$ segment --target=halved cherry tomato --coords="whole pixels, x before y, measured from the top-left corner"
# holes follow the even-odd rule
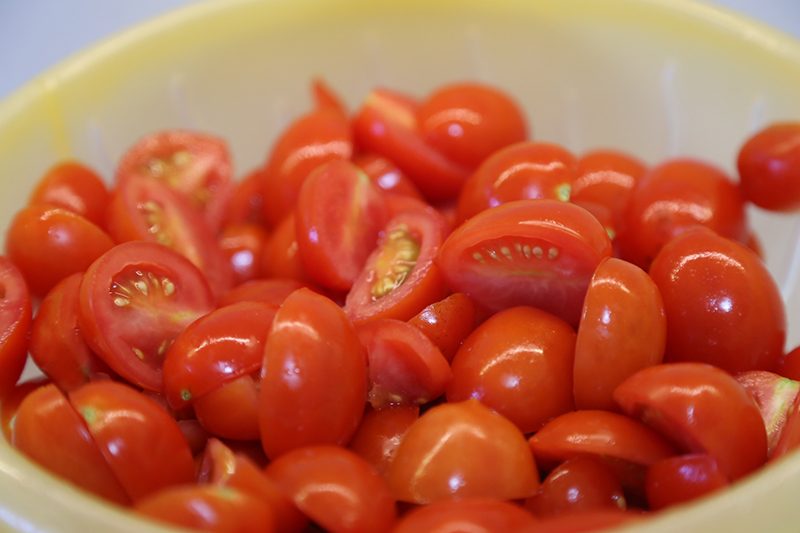
[[[419,407],[415,405],[391,405],[378,409],[371,409],[366,412],[355,434],[349,444],[350,449],[371,464],[380,475],[385,476],[392,461],[399,445],[408,429],[419,417]]]
[[[452,379],[447,388],[447,399],[451,402],[475,398],[512,421],[524,433],[534,432],[549,420],[573,409],[572,378],[575,343],[575,333],[569,325],[557,317],[534,307],[514,307],[496,313],[479,326],[464,342],[452,361]]]
[[[646,514],[633,511],[609,510],[594,510],[581,513],[561,515],[539,521],[533,526],[520,530],[519,533],[585,533],[609,530],[618,526],[629,526],[642,521]]]
[[[0,428],[2,431],[2,435],[10,444],[12,441],[12,429],[15,423],[16,415],[20,404],[29,394],[45,385],[50,384],[50,380],[45,376],[42,376],[18,383],[5,394],[0,405]]]
[[[617,406],[612,397],[613,391],[623,380],[642,368],[662,363],[665,347],[667,326],[662,299],[657,287],[649,276],[635,265],[616,258],[609,258],[600,263],[592,278],[585,299],[575,347],[574,394],[576,407],[580,409],[594,409],[615,410]]]
[[[427,306],[408,322],[422,331],[439,348],[446,360],[451,361],[462,342],[475,328],[477,324],[477,309],[471,299],[462,293],[455,293],[443,299]]]
[[[552,313],[573,325],[577,325],[584,297],[593,273],[600,261],[611,254],[611,243],[602,225],[587,211],[573,204],[551,200],[529,200],[511,202],[480,213],[463,224],[450,235],[439,250],[436,261],[450,288],[466,294],[492,311],[519,305],[531,305]]]
[[[797,346],[784,355],[779,361],[776,371],[778,374],[791,379],[800,381],[800,346]]]
[[[268,237],[267,233],[260,225],[252,224],[238,224],[236,225],[228,225],[223,228],[218,239],[219,247],[228,264],[233,276],[233,286],[262,277],[261,276],[262,258]]]
[[[548,199],[566,201],[570,199],[571,184],[575,177],[575,156],[561,146],[549,143],[535,142],[521,142],[502,149],[494,153],[481,164],[464,184],[458,199],[457,217],[459,221],[464,221],[485,210],[512,201],[526,199]]]
[[[784,425],[780,432],[780,436],[770,457],[770,460],[778,459],[797,448],[800,447],[800,393],[795,399],[789,411]]]
[[[736,379],[747,391],[756,403],[762,416],[767,434],[767,453],[770,458],[778,442],[800,391],[800,382],[786,378],[768,371],[749,371],[735,375]]]
[[[250,281],[233,288],[220,298],[219,305],[224,306],[246,301],[260,302],[271,306],[277,309],[283,302],[287,296],[296,290],[305,286],[304,284],[293,279],[283,278],[273,278],[269,279],[262,279]]]
[[[266,223],[264,215],[262,181],[263,183],[263,168],[259,167],[246,174],[240,181],[236,182],[222,222],[222,226],[242,224],[256,224],[264,227]]]
[[[335,111],[346,117],[347,115],[347,110],[339,95],[337,95],[331,87],[326,83],[324,79],[317,77],[312,80],[311,86],[313,99],[317,109],[330,109]]]
[[[296,233],[299,253],[305,270],[312,279],[320,285],[335,290],[346,291],[350,289],[378,241],[379,232],[383,230],[388,218],[388,210],[381,191],[373,186],[366,175],[351,162],[334,160],[321,165],[308,175],[300,189],[295,214]]]
[[[261,273],[267,278],[281,278],[292,279],[304,284],[310,283],[310,278],[304,268],[299,255],[296,233],[295,215],[291,212],[284,220],[279,223],[267,241],[263,251]]]
[[[103,227],[105,220],[105,213],[109,199],[109,192],[104,182],[94,170],[77,161],[64,161],[50,168],[39,181],[29,199],[29,205],[42,204],[47,204],[67,209],[80,215],[99,227]]]
[[[515,499],[530,497],[539,486],[537,467],[523,435],[513,423],[475,400],[442,404],[427,411],[406,432],[388,469],[387,479],[397,500],[416,503],[428,503],[443,499],[477,497],[504,499]]]
[[[367,153],[354,156],[353,163],[364,171],[367,175],[372,183],[385,192],[422,200],[422,195],[414,184],[394,163],[387,159],[376,154]]]
[[[258,387],[259,379],[257,375],[243,375],[236,378],[224,381],[222,384],[203,395],[196,398],[193,403],[194,412],[200,424],[211,434],[224,438],[236,440],[256,440],[260,437],[259,420],[259,391]]]
[[[393,533],[418,533],[422,532],[453,533],[473,532],[492,533],[516,532],[536,524],[537,520],[529,513],[512,503],[497,499],[481,498],[466,498],[457,500],[443,500],[413,510],[404,516],[393,530]]]
[[[266,469],[266,474],[294,501],[295,505],[315,523],[330,531],[352,532],[389,531],[396,518],[395,502],[387,484],[367,462],[354,453],[344,448],[333,446],[309,446],[291,451],[274,460]]]
[[[691,501],[716,491],[729,485],[729,481],[720,469],[715,458],[706,454],[694,454],[671,457],[652,464],[647,471],[645,484],[648,504],[651,510],[656,511],[674,505]]]
[[[146,136],[135,143],[121,158],[116,173],[117,188],[126,188],[128,181],[145,180],[157,180],[180,194],[195,211],[203,215],[210,229],[215,232],[219,229],[233,191],[230,153],[226,144],[222,139],[204,133],[176,130],[165,130]]]
[[[800,205],[800,123],[794,122],[773,123],[762,129],[749,138],[739,150],[737,164],[740,181],[740,188],[747,200],[764,209],[783,211],[795,209]]]
[[[433,260],[444,239],[444,221],[434,209],[428,208],[422,210],[407,211],[393,218],[388,224],[378,246],[368,259],[362,271],[347,296],[345,310],[356,325],[375,318],[392,318],[400,320],[408,320],[427,306],[445,295],[441,272]]]
[[[333,301],[304,288],[290,294],[276,314],[265,346],[262,370],[260,423],[262,447],[269,458],[274,458],[293,449],[312,444],[346,444],[355,432],[363,414],[367,395],[367,378],[366,355],[354,328],[342,310]]]
[[[96,260],[86,272],[81,283],[78,323],[87,344],[117,373],[132,383],[153,391],[161,390],[163,357],[175,337],[190,323],[213,309],[213,298],[207,283],[201,272],[185,258],[161,245],[143,242],[131,242],[118,245]]]
[[[31,327],[32,304],[30,295],[22,274],[6,257],[0,256],[0,401],[12,389],[24,370],[28,349],[28,340]]]
[[[614,392],[614,398],[626,413],[639,418],[679,445],[684,451],[708,453],[716,459],[723,473],[734,481],[762,465],[767,459],[767,437],[763,419],[754,401],[743,387],[729,374],[718,368],[703,363],[674,363],[645,368],[625,380]]]
[[[33,205],[23,209],[16,214],[9,227],[6,236],[6,249],[8,257],[23,275],[32,295],[42,297],[62,279],[76,272],[82,272],[96,259],[115,245],[110,236],[87,219],[69,210],[47,205]]]

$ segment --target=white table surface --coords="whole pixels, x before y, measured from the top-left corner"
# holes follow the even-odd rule
[[[0,100],[21,86],[35,75],[72,54],[123,29],[163,13],[199,0],[0,0]],[[800,0],[697,0],[735,10],[757,19],[793,35],[800,39]]]

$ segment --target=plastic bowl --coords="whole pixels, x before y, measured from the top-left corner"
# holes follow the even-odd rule
[[[275,135],[288,120],[310,106],[307,88],[312,75],[322,75],[354,105],[376,84],[423,94],[440,83],[461,79],[487,80],[509,90],[527,109],[535,138],[561,142],[576,151],[602,146],[622,147],[652,163],[676,154],[704,157],[733,172],[734,155],[747,134],[768,121],[800,118],[800,43],[756,23],[699,4],[674,0],[507,0],[500,2],[469,0],[362,0],[237,0],[192,6],[125,33],[44,74],[0,105],[0,227],[6,227],[13,213],[24,204],[35,180],[57,159],[69,156],[85,160],[110,177],[118,156],[141,135],[163,127],[199,128],[229,139],[239,174],[262,162]],[[0,442],[0,524],[21,531],[163,531],[63,484],[24,459],[4,442]],[[645,531],[797,531],[800,523],[800,454],[794,454],[708,500],[667,513],[636,528]],[[800,273],[800,218],[752,212],[752,221],[763,241],[769,267],[781,285],[791,325],[788,347],[800,341]]]

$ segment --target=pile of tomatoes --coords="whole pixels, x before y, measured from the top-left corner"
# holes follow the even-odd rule
[[[772,125],[749,139],[739,150],[738,181],[699,159],[672,159],[650,167],[621,151],[600,150],[577,156],[561,145],[531,140],[527,121],[513,98],[494,87],[469,82],[444,86],[421,99],[382,88],[371,92],[352,116],[325,83],[313,83],[314,109],[290,123],[272,146],[264,165],[235,182],[227,144],[212,135],[178,130],[158,132],[140,140],[120,159],[111,189],[90,167],[64,161],[47,172],[6,232],[6,256],[0,259],[0,381],[3,432],[15,447],[49,471],[98,497],[161,521],[212,531],[302,531],[312,524],[329,531],[584,531],[625,523],[727,487],[800,444],[800,351],[785,353],[786,317],[779,289],[764,265],[746,217],[747,203],[782,212],[800,206],[800,124]],[[17,384],[28,355],[43,373],[41,379]]]

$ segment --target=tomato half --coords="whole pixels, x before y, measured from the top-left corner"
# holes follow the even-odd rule
[[[249,172],[235,184],[234,188],[222,221],[222,226],[241,224],[256,224],[265,227],[266,221],[264,216],[262,183],[263,168],[259,167]]]
[[[31,328],[32,307],[30,294],[22,274],[6,257],[0,256],[0,400],[13,388],[23,371],[27,357],[29,332]]]
[[[793,407],[800,391],[800,382],[786,378],[768,371],[748,371],[736,375],[736,379],[747,391],[753,399],[758,407],[763,419],[767,433],[767,453],[770,458],[780,439],[788,419],[792,412]]]
[[[77,161],[64,161],[50,168],[38,182],[29,199],[29,204],[47,204],[67,209],[82,216],[99,227],[103,227],[105,220],[105,213],[109,199],[109,192],[104,182],[94,170]]]
[[[185,258],[161,245],[139,241],[117,245],[93,263],[86,272],[81,283],[78,323],[87,344],[117,373],[132,383],[153,391],[161,391],[163,358],[174,338],[190,323],[213,309],[213,298],[207,283],[201,272]]]
[[[372,465],[381,476],[385,475],[407,430],[419,417],[419,407],[415,405],[398,405],[368,410],[364,416],[356,433],[349,444],[349,448]]]
[[[737,164],[740,181],[740,187],[747,200],[764,209],[783,211],[795,209],[800,205],[800,122],[783,122],[771,124],[752,135],[739,150]]]
[[[261,277],[262,261],[263,252],[269,235],[259,224],[237,224],[225,226],[220,233],[218,240],[220,250],[227,261],[228,267],[233,275],[233,286]]]
[[[281,278],[272,278],[270,279],[264,279],[254,280],[244,283],[233,288],[220,298],[219,305],[224,306],[240,302],[249,301],[260,302],[271,306],[277,309],[289,295],[296,290],[305,286],[304,284],[293,279]]]
[[[494,533],[515,532],[536,524],[536,519],[523,509],[512,503],[496,499],[467,498],[456,500],[443,500],[413,510],[404,516],[392,533],[417,533],[422,532],[455,533],[471,532]]]
[[[433,303],[426,307],[408,322],[422,331],[440,350],[447,360],[451,361],[462,342],[476,327],[478,320],[478,312],[475,305],[470,298],[462,293],[454,293],[439,301]]]
[[[658,510],[697,499],[729,485],[729,481],[720,469],[715,458],[706,454],[694,454],[671,457],[652,464],[647,471],[645,484],[648,504],[651,510]]]
[[[279,223],[267,241],[263,252],[261,273],[268,278],[281,278],[292,279],[304,284],[311,283],[309,275],[306,273],[299,255],[294,213],[290,213],[284,220]]]
[[[256,441],[260,438],[259,419],[259,378],[256,371],[254,375],[246,374],[223,382],[205,394],[194,399],[193,410],[201,426],[211,434],[220,437],[233,440]]]
[[[389,160],[376,154],[365,153],[354,156],[353,163],[364,171],[367,175],[372,183],[382,190],[388,193],[422,200],[422,195],[412,181],[393,163]]]

